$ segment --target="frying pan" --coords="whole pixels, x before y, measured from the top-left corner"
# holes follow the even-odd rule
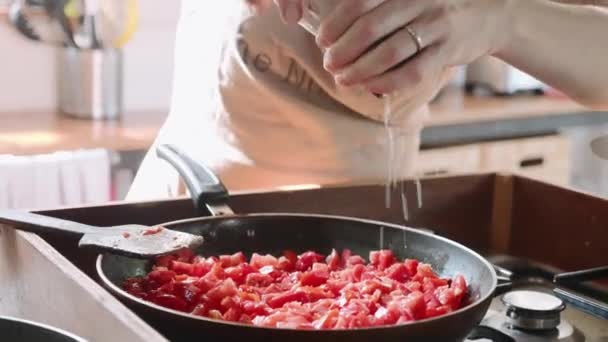
[[[194,201],[201,209],[205,207],[215,216],[191,219],[168,223],[164,227],[204,236],[205,242],[196,252],[206,256],[234,253],[241,250],[247,255],[254,253],[280,255],[282,251],[289,249],[299,252],[311,250],[327,254],[334,248],[338,250],[348,248],[357,254],[365,256],[372,250],[390,249],[400,258],[414,258],[431,264],[436,272],[443,277],[452,277],[461,273],[469,283],[470,305],[448,315],[403,325],[350,330],[330,330],[318,331],[263,328],[209,319],[174,311],[142,300],[123,291],[121,287],[126,279],[147,274],[151,269],[152,261],[107,254],[99,256],[96,264],[98,273],[105,286],[126,304],[172,341],[288,341],[293,342],[350,341],[432,341],[451,342],[462,341],[485,316],[497,287],[497,275],[491,264],[475,252],[453,241],[425,232],[388,223],[345,217],[319,215],[263,213],[242,215],[234,214],[225,204],[228,194],[225,188],[214,174],[172,146],[163,145],[158,148],[157,154],[176,168],[186,183]]]
[[[86,342],[84,339],[58,329],[38,323],[10,317],[0,317],[0,333],[1,331],[3,341],[33,341],[56,342]]]

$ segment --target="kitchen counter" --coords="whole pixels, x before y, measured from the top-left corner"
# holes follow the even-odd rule
[[[150,112],[126,113],[120,121],[93,121],[69,118],[50,112],[7,114],[0,114],[0,154],[34,154],[47,153],[59,150],[70,150],[96,148],[103,148],[118,151],[126,151],[146,149],[152,144],[166,116],[166,112],[154,111]]]
[[[424,148],[452,145],[485,140],[500,139],[547,134],[564,126],[587,125],[608,122],[608,116],[598,112],[592,113],[567,99],[551,97],[527,96],[513,98],[501,97],[486,98],[465,96],[461,91],[450,89],[438,97],[431,106],[431,116],[422,135],[422,144]],[[67,118],[51,112],[43,113],[28,113],[0,114],[0,154],[29,154],[46,153],[58,150],[67,150],[83,148],[104,148],[120,151],[140,150],[146,149],[151,145],[166,117],[166,112],[160,111],[147,112],[126,113],[121,121],[91,121]]]

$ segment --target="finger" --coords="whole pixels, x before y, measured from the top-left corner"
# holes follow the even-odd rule
[[[372,10],[388,0],[350,0],[340,2],[330,13],[326,14],[319,28],[317,39],[317,44],[321,47],[325,48],[328,47],[336,41],[340,36],[344,34],[349,27],[360,17]]]
[[[370,92],[380,94],[390,94],[400,89],[413,88],[417,86],[425,80],[425,77],[431,77],[437,68],[441,66],[439,59],[440,44],[436,44],[425,49],[419,54],[398,68],[364,82],[364,85]]]
[[[329,72],[334,72],[345,67],[349,64],[353,62],[372,46],[379,43],[383,39],[420,15],[429,4],[427,0],[411,1],[412,5],[404,6],[402,2],[397,0],[391,0],[381,5],[377,8],[357,20],[327,51],[324,58],[324,66]]]
[[[275,2],[279,8],[282,20],[287,24],[296,24],[301,19],[303,12],[303,0],[275,0]]]
[[[373,77],[379,76],[409,59],[419,52],[415,36],[412,33],[419,36],[422,44],[419,48],[423,49],[429,45],[433,45],[446,35],[446,26],[443,21],[434,16],[426,16],[416,20],[407,26],[411,30],[411,34],[405,27],[395,33],[388,39],[361,57],[355,62],[339,72],[336,78],[336,82],[342,85],[348,86],[365,81]]]

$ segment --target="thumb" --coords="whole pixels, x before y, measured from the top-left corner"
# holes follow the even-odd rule
[[[302,9],[303,5],[303,0],[275,0],[275,4],[276,3],[280,10],[282,20],[287,24],[295,24],[301,19],[303,11]]]

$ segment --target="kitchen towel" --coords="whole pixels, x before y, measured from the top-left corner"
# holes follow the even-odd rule
[[[111,161],[108,151],[100,149],[95,149],[26,156],[0,155],[0,208],[35,209],[40,209],[87,204],[102,203],[110,201],[111,173]]]

